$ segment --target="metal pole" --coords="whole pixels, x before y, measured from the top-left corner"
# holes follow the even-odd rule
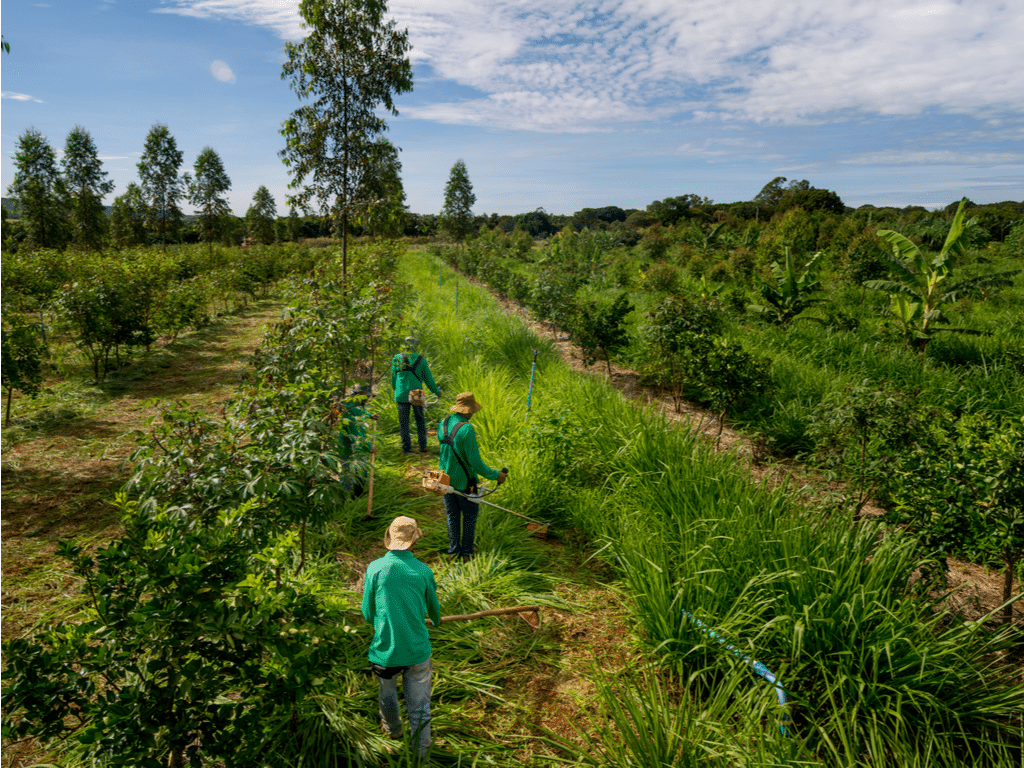
[[[533,361],[532,363],[530,380],[527,405],[526,420],[528,420],[529,413],[530,413],[532,397],[532,392],[534,381],[534,377],[537,357],[539,350],[533,349]]]

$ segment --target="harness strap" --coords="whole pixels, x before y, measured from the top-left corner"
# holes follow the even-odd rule
[[[407,354],[403,352],[402,355],[403,364],[404,364],[403,372],[412,372],[418,379],[422,381],[417,371],[419,365],[423,360],[423,355],[418,355],[416,360],[411,366]]]
[[[442,423],[442,437],[439,442],[450,447],[457,461],[465,475],[468,486],[466,490],[467,493],[472,493],[476,491],[476,484],[472,479],[475,475],[471,473],[456,449],[454,443],[454,439],[460,428],[469,423],[466,421],[460,421],[453,429],[449,429],[450,416]]]

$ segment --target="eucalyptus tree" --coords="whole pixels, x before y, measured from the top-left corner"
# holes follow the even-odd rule
[[[472,228],[472,207],[476,200],[464,161],[460,158],[452,167],[448,181],[445,187],[445,201],[441,213],[441,229],[452,239],[456,241],[462,241],[469,233]]]
[[[364,176],[364,185],[360,196],[367,201],[367,205],[361,216],[361,221],[368,233],[374,236],[398,236],[404,231],[407,215],[404,189],[400,174],[402,167],[398,155],[398,150],[391,142],[384,138],[380,138],[372,146],[369,159],[372,172]]]
[[[164,251],[166,250],[168,232],[174,232],[179,228],[183,218],[178,202],[182,198],[184,190],[183,180],[177,175],[184,155],[176,148],[176,142],[166,125],[154,124],[147,136],[142,156],[137,166],[139,172],[142,191],[147,204],[147,213],[151,225],[160,236]]]
[[[194,164],[195,178],[185,173],[184,182],[189,201],[199,212],[201,236],[208,242],[210,252],[212,255],[213,242],[221,228],[225,216],[230,214],[230,207],[226,199],[220,196],[231,188],[231,183],[224,169],[222,161],[215,150],[208,146],[201,151]]]
[[[106,234],[107,220],[102,199],[114,189],[114,183],[106,179],[107,173],[102,170],[102,162],[99,158],[95,144],[90,134],[82,126],[75,126],[67,136],[62,163],[72,230],[72,239],[75,244],[88,250],[101,250]]]
[[[284,122],[281,132],[287,143],[280,155],[293,174],[289,202],[307,211],[315,199],[322,210],[329,211],[342,238],[342,273],[347,274],[347,240],[349,223],[353,213],[366,208],[367,202],[362,196],[376,168],[373,161],[375,140],[388,128],[379,110],[398,115],[393,96],[412,90],[412,68],[407,54],[410,49],[407,30],[397,31],[395,20],[385,21],[387,6],[385,0],[300,0],[299,11],[308,34],[300,44],[286,43],[287,60],[282,73],[303,104]]]
[[[261,244],[268,245],[274,242],[276,238],[276,224],[277,212],[275,200],[266,186],[260,186],[254,194],[253,201],[246,214],[246,227],[248,236]]]
[[[6,193],[17,200],[17,209],[24,222],[24,229],[29,247],[62,247],[66,241],[67,229],[64,204],[65,190],[64,181],[58,165],[55,151],[40,131],[30,127],[18,139],[14,158],[15,176]]]
[[[146,240],[146,223],[148,216],[148,208],[145,197],[140,186],[132,181],[123,194],[115,198],[111,211],[110,230],[110,237],[113,244],[117,247],[126,247],[145,244]]]

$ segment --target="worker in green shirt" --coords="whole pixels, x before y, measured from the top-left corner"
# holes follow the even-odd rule
[[[422,533],[413,517],[399,516],[391,523],[383,540],[388,553],[369,564],[365,575],[362,608],[363,617],[373,625],[374,632],[368,655],[373,671],[379,682],[379,708],[382,731],[392,739],[402,739],[402,728],[397,695],[397,675],[402,674],[406,710],[420,759],[425,760],[430,746],[431,644],[424,616],[428,614],[434,627],[441,625],[441,614],[433,571],[415,557],[411,550]]]
[[[416,421],[419,452],[427,452],[427,442],[426,425],[423,405],[415,405],[409,402],[409,391],[427,386],[435,395],[440,396],[442,390],[434,381],[429,365],[423,355],[414,352],[419,343],[416,338],[410,336],[404,339],[405,349],[393,357],[391,368],[391,381],[398,410],[400,436],[403,454],[412,453],[409,417],[411,408]]]
[[[369,412],[364,408],[371,391],[369,385],[361,384],[354,387],[350,396],[345,402],[342,409],[342,422],[339,426],[338,435],[338,452],[345,470],[342,485],[356,497],[360,496],[364,489],[367,471],[366,462],[371,450],[370,444],[366,437],[366,429],[365,424],[367,419],[378,420],[378,415]]]
[[[506,472],[493,469],[484,463],[480,455],[474,427],[468,423],[473,414],[482,408],[471,392],[464,392],[457,395],[456,404],[449,409],[452,414],[442,421],[437,431],[440,444],[440,469],[449,476],[452,488],[466,494],[477,492],[477,476],[481,475],[502,485],[507,476]],[[475,527],[480,506],[458,493],[447,493],[442,497],[446,514],[449,543],[448,554],[452,560],[461,556],[463,562],[468,561],[474,552]]]

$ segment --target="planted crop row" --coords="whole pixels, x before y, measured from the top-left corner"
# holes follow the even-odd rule
[[[456,315],[454,275],[426,260],[403,269],[420,287],[419,336],[433,363],[454,378],[454,389],[471,389],[486,408],[473,418],[486,451],[499,454],[513,471],[502,491],[510,508],[585,533],[595,549],[623,578],[655,674],[638,669],[624,680],[603,680],[604,714],[584,726],[587,748],[569,751],[585,764],[594,765],[1012,765],[1020,758],[1024,692],[1015,667],[1002,661],[1015,645],[1014,630],[961,621],[945,612],[917,575],[930,561],[921,559],[912,537],[842,515],[798,506],[786,491],[754,486],[730,456],[714,454],[691,435],[628,402],[604,383],[574,374],[555,361],[550,347],[498,312],[484,292],[460,283]],[[742,657],[763,662],[782,682],[791,703],[780,709],[773,687],[756,677]],[[530,415],[525,412],[533,349],[540,349]],[[710,627],[740,658],[701,627]]]
[[[919,531],[923,548],[1000,567],[1005,572],[1007,601],[1024,565],[1024,454],[1006,444],[992,440],[983,448],[968,444],[966,423],[985,434],[1020,435],[1024,416],[1024,328],[1016,308],[1022,295],[1012,260],[993,267],[980,254],[944,247],[944,256],[925,256],[895,233],[889,235],[908,255],[904,262],[925,273],[933,269],[935,283],[948,291],[946,304],[936,304],[953,326],[976,334],[937,333],[931,311],[919,316],[890,282],[876,280],[858,288],[835,264],[827,272],[817,256],[798,260],[788,248],[784,261],[753,267],[752,280],[727,283],[681,280],[673,264],[646,261],[638,253],[612,249],[602,234],[566,232],[535,252],[526,252],[515,242],[491,232],[462,247],[436,251],[451,265],[528,306],[534,316],[568,332],[589,363],[604,358],[610,373],[612,359],[639,371],[646,382],[672,395],[678,405],[684,399],[705,403],[722,418],[728,416],[774,454],[806,459],[851,488],[846,503],[857,511],[871,498],[891,509],[891,518]],[[966,242],[972,230],[959,212],[948,227]],[[891,306],[884,291],[868,290],[869,284],[895,291]],[[886,261],[876,248],[874,265],[884,273]],[[948,470],[962,456],[972,456],[951,474]],[[952,291],[953,277],[965,286]]]

